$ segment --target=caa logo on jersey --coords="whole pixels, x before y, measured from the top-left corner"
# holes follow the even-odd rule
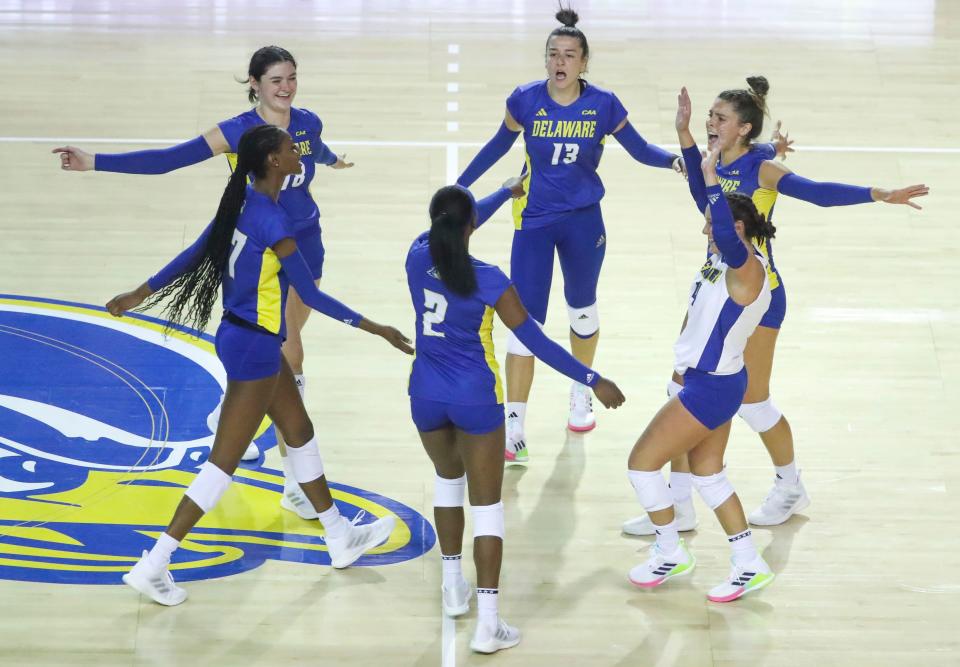
[[[581,112],[583,116],[596,116],[598,112],[594,109],[585,109]]]
[[[206,418],[217,408],[226,380],[209,335],[197,340],[178,332],[164,339],[160,321],[142,316],[114,319],[101,308],[52,300],[0,295],[0,579],[79,584],[116,584],[166,526],[177,503],[209,452],[213,437]],[[270,559],[316,564],[330,564],[319,522],[302,520],[279,507],[283,473],[258,465],[238,469],[231,486],[216,509],[204,517],[179,548],[171,568],[179,581],[221,577],[253,569]],[[398,524],[386,543],[362,557],[355,565],[375,566],[417,558],[432,548],[436,538],[431,525],[413,509],[380,495],[346,485],[330,484],[342,513],[350,518],[364,509],[366,522],[392,512]],[[274,444],[271,427],[265,421],[257,441],[261,450]]]

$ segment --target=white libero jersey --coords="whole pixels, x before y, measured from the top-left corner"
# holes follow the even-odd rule
[[[762,289],[755,301],[747,306],[742,306],[733,301],[728,292],[725,277],[728,268],[719,254],[712,254],[701,269],[692,287],[686,325],[674,347],[676,372],[681,375],[689,368],[717,375],[730,375],[738,373],[744,367],[743,354],[748,338],[754,331],[770,305],[771,296],[769,283],[765,269]],[[754,254],[767,268],[767,261],[756,249]]]

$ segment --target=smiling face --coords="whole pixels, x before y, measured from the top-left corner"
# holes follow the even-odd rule
[[[299,174],[301,170],[300,153],[297,145],[286,131],[281,130],[283,134],[278,150],[268,156],[268,164],[271,168],[276,169],[284,176]]]
[[[276,112],[284,113],[289,111],[295,97],[297,89],[297,74],[295,64],[286,61],[276,63],[267,68],[258,81],[251,77],[250,86],[256,93],[260,104]]]
[[[708,113],[706,124],[706,129],[708,137],[708,150],[712,150],[719,145],[720,152],[729,151],[745,141],[749,141],[748,136],[753,126],[749,123],[742,123],[730,102],[717,98]]]
[[[548,40],[545,59],[545,64],[549,81],[557,90],[564,90],[577,83],[580,75],[586,71],[587,59],[583,55],[583,50],[578,38],[567,36],[555,35]]]

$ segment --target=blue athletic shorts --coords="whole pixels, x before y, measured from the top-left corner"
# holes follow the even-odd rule
[[[319,280],[322,276],[322,272],[325,253],[322,241],[322,233],[318,222],[310,225],[310,226],[298,229],[294,233],[294,238],[298,248],[305,259],[307,264],[310,269],[314,279]]]
[[[527,310],[537,321],[545,322],[552,279],[555,249],[558,256],[564,279],[564,294],[568,305],[574,308],[583,308],[595,304],[598,283],[606,248],[606,235],[600,205],[595,205],[572,211],[562,220],[544,227],[515,231],[512,246],[510,275]]]
[[[427,432],[451,426],[473,435],[482,435],[498,429],[505,421],[503,404],[469,405],[461,405],[410,397],[412,420],[419,432]]]
[[[248,381],[262,379],[279,373],[281,365],[281,337],[259,329],[253,324],[239,324],[226,318],[221,321],[215,337],[215,347],[217,355],[225,368],[228,380],[237,381]]]
[[[785,318],[787,305],[785,289],[781,279],[780,285],[771,291],[771,302],[767,311],[759,323],[760,326],[776,329],[780,329]]]
[[[736,414],[740,407],[747,388],[747,376],[746,367],[734,375],[713,375],[689,367],[683,375],[684,385],[677,397],[690,413],[707,428],[713,430],[730,420]]]

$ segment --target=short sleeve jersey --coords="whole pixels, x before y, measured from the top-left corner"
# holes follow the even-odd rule
[[[580,96],[569,106],[558,105],[548,94],[547,83],[545,79],[517,87],[506,101],[507,110],[523,128],[526,153],[524,186],[527,194],[514,202],[514,221],[517,229],[528,229],[546,226],[560,220],[572,211],[594,205],[602,199],[605,191],[597,172],[605,140],[627,116],[627,112],[614,93],[583,82]]]
[[[227,266],[223,278],[223,307],[232,314],[281,337],[285,336],[284,308],[287,294],[288,282],[281,268],[280,261],[271,247],[282,239],[293,236],[285,210],[270,198],[248,186],[245,201],[237,222],[233,237]]]
[[[321,141],[322,123],[318,116],[312,112],[304,109],[291,108],[290,124],[286,129],[299,149],[301,157],[301,174],[287,176],[282,186],[279,202],[289,216],[290,223],[295,231],[303,230],[318,222],[320,214],[309,188],[315,174],[316,166],[313,155],[319,148]],[[235,168],[237,159],[236,155],[240,139],[247,130],[266,123],[254,109],[217,124],[230,146],[231,153],[227,154],[231,169]]]
[[[429,233],[425,232],[416,239],[409,250],[406,262],[408,284],[416,316],[416,356],[413,362],[408,391],[412,397],[463,405],[480,405],[499,404],[503,402],[503,392],[492,339],[494,305],[511,283],[510,279],[497,267],[472,258],[478,287],[474,293],[466,297],[451,292],[442,282],[431,258],[428,239]]]

